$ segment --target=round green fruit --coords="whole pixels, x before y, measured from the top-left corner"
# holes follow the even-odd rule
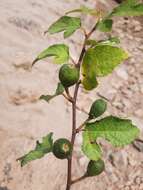
[[[56,157],[60,159],[64,159],[68,158],[71,154],[72,146],[69,140],[65,139],[66,138],[63,138],[59,139],[54,142],[53,149],[53,153]]]
[[[96,100],[92,105],[89,113],[89,118],[91,119],[96,118],[100,116],[105,112],[107,108],[107,104],[104,100],[100,99]]]
[[[100,160],[94,161],[90,160],[89,165],[88,163],[86,175],[89,177],[98,175],[102,173],[105,169],[105,165],[103,160],[99,159]]]
[[[68,64],[64,64],[60,69],[59,74],[59,78],[61,82],[64,87],[69,87],[73,85],[78,82],[79,78],[79,69],[77,68],[73,65]]]

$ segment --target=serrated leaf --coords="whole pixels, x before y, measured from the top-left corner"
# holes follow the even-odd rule
[[[45,58],[53,56],[54,58],[55,56],[54,62],[58,64],[61,64],[67,62],[69,59],[69,47],[67,45],[63,44],[57,44],[53,45],[49,47],[40,53],[34,61],[33,60],[32,66],[38,61]]]
[[[111,16],[139,16],[143,15],[143,3],[138,3],[137,1],[133,0],[127,0],[125,1],[118,6],[119,7],[114,8],[110,15]]]
[[[52,95],[41,95],[40,97],[41,101],[42,99],[48,102],[55,97],[62,94],[64,91],[64,86],[60,83],[59,82],[56,90],[56,92]]]
[[[81,27],[81,22],[80,18],[75,17],[63,16],[50,26],[48,30],[45,32],[49,32],[51,34],[62,32],[64,31],[64,38],[66,38],[72,35],[75,31]]]
[[[36,146],[34,150],[31,151],[27,154],[18,159],[21,163],[21,167],[22,167],[28,163],[34,160],[42,158],[44,155],[52,151],[53,144],[53,140],[52,137],[53,133],[49,133],[48,135],[42,138],[42,142],[41,143],[38,141],[36,142]]]
[[[79,12],[85,14],[93,15],[94,16],[98,16],[99,15],[99,11],[98,11],[94,9],[92,9],[86,6],[82,6],[78,9],[75,9],[67,12],[66,14],[71,14],[72,13]]]
[[[83,132],[83,137],[82,150],[85,155],[91,160],[97,160],[101,158],[102,154],[100,147],[96,142],[92,142],[92,139],[91,141],[90,137],[87,132]]]
[[[117,66],[123,61],[128,58],[128,54],[122,49],[114,46],[106,45],[99,45],[94,48],[89,48],[86,53],[83,60],[82,69],[83,76],[87,74],[92,76],[92,78],[98,76],[105,76],[112,72],[116,66]]]
[[[90,140],[92,141],[96,141],[99,137],[101,137],[109,141],[113,145],[116,147],[121,147],[127,145],[131,143],[136,139],[139,134],[139,129],[135,126],[133,125],[131,120],[123,119],[116,117],[112,116],[108,116],[98,121],[91,123],[86,124],[85,131],[84,133],[86,133],[90,136]]]
[[[113,20],[111,19],[106,18],[98,22],[97,28],[102,32],[110,32],[112,30]]]

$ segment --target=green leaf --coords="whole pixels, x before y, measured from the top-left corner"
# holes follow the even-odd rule
[[[97,45],[107,45],[114,46],[119,44],[120,42],[119,38],[115,37],[111,37],[106,40],[99,41]]]
[[[86,45],[88,45],[94,47],[98,45],[110,45],[111,46],[118,45],[120,42],[119,38],[115,37],[111,37],[105,40],[98,41],[91,39],[90,39],[86,41]]]
[[[85,155],[91,160],[99,160],[101,158],[102,154],[100,147],[96,142],[94,142],[91,140],[89,135],[88,132],[83,132],[83,137],[82,150]]]
[[[66,38],[72,35],[75,31],[81,27],[81,22],[80,18],[74,17],[64,16],[62,17],[50,26],[49,29],[45,32],[49,32],[51,34],[62,32],[64,31],[64,38]]]
[[[83,86],[85,90],[91,90],[97,87],[98,85],[97,79],[96,76],[96,72],[94,67],[94,63],[93,65],[92,62],[85,63],[85,61],[82,65],[82,73],[83,77],[82,82],[81,80]]]
[[[127,0],[125,1],[117,7],[113,9],[113,10],[110,15],[111,16],[139,16],[143,15],[143,3],[138,3],[137,1],[133,0]]]
[[[113,20],[111,19],[106,18],[98,22],[97,28],[102,32],[110,32],[112,30]]]
[[[40,99],[42,99],[48,102],[55,97],[62,94],[64,91],[64,86],[60,83],[59,82],[56,90],[56,92],[52,95],[42,95],[41,94]]]
[[[97,76],[105,76],[112,72],[116,66],[117,66],[123,61],[128,58],[128,55],[123,49],[116,47],[108,45],[99,45],[94,48],[89,48],[86,53],[83,60],[82,69],[83,76],[87,77],[88,75],[91,76],[92,79],[96,77]],[[89,80],[89,84],[91,82],[93,81]]]
[[[53,140],[52,137],[53,133],[49,133],[48,135],[42,138],[42,142],[41,144],[38,140],[36,143],[36,146],[34,150],[31,151],[27,154],[18,159],[21,163],[21,167],[22,167],[28,163],[34,160],[42,158],[44,155],[52,151],[53,144]]]
[[[69,47],[64,44],[57,44],[53,45],[49,47],[40,53],[34,61],[33,60],[32,66],[38,61],[45,58],[53,56],[55,57],[54,62],[58,64],[61,64],[67,62],[69,59]]]
[[[91,141],[96,141],[97,139],[97,138],[101,137],[111,142],[111,144],[115,146],[116,147],[121,147],[127,145],[131,143],[136,139],[139,134],[139,129],[135,126],[132,124],[131,120],[123,119],[116,117],[112,116],[108,116],[98,121],[94,121],[96,122],[86,124],[85,131],[84,133],[88,133],[89,136]]]
[[[78,12],[85,14],[87,14],[95,16],[99,15],[99,11],[98,11],[94,9],[89,8],[85,6],[81,6],[79,9],[75,9],[67,12],[66,14],[68,14]]]

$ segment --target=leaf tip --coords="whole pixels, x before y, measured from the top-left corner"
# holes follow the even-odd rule
[[[35,64],[35,63],[40,59],[36,58],[32,63],[32,68]]]

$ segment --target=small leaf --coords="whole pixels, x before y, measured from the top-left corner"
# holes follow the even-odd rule
[[[38,141],[37,141],[35,149],[31,151],[27,154],[18,159],[21,163],[21,167],[22,167],[27,164],[27,163],[32,161],[38,159],[42,158],[44,155],[52,151],[53,143],[53,141],[52,137],[53,133],[49,133],[48,135],[42,138],[42,143],[41,143]]]
[[[117,66],[123,61],[128,58],[128,56],[126,52],[123,49],[116,47],[108,45],[99,45],[94,48],[89,48],[86,53],[83,60],[82,69],[83,76],[87,77],[86,75],[92,76],[89,78],[96,78],[96,76],[105,76],[112,72],[116,66]],[[89,80],[89,84],[90,82],[92,80]]]
[[[102,32],[110,32],[112,30],[113,20],[111,19],[106,18],[100,21],[99,22],[97,26],[98,29]]]
[[[82,150],[85,155],[91,160],[97,160],[101,158],[102,154],[100,147],[96,142],[94,142],[91,140],[89,135],[88,132],[83,132],[83,137]]]
[[[143,3],[138,3],[137,1],[133,0],[127,0],[125,1],[118,6],[119,7],[114,8],[110,15],[110,17],[113,16],[139,16],[143,15]]]
[[[111,46],[118,45],[120,42],[119,38],[115,37],[111,37],[105,40],[98,41],[91,39],[90,39],[86,41],[86,45],[90,45],[90,46],[94,47],[98,45],[110,45]]]
[[[42,95],[41,94],[40,99],[42,99],[48,102],[55,97],[62,94],[64,91],[64,86],[60,83],[59,82],[55,93],[56,94],[50,95]]]
[[[64,44],[56,44],[54,45],[53,45],[49,47],[40,53],[34,61],[33,60],[32,66],[38,61],[45,58],[53,56],[55,57],[54,61],[56,62],[54,63],[61,64],[67,62],[69,59],[69,47]]]
[[[87,131],[83,132],[86,133],[90,136],[90,140],[92,141],[96,141],[99,137],[101,137],[111,142],[111,144],[115,146],[116,147],[121,147],[127,145],[131,143],[136,139],[139,134],[139,129],[135,126],[132,124],[131,120],[123,119],[116,117],[112,116],[108,116],[98,121],[91,123],[87,123],[85,129]]]
[[[62,32],[64,31],[64,38],[66,38],[72,35],[75,31],[81,27],[81,23],[80,18],[74,17],[64,16],[62,17],[50,26],[49,29],[45,32],[49,32],[51,34]]]
[[[110,37],[109,39],[101,41],[99,41],[97,45],[110,45],[111,46],[118,45],[120,42],[119,38],[115,37]]]
[[[94,16],[98,16],[99,15],[99,11],[98,11],[94,9],[89,8],[85,6],[81,6],[79,9],[75,9],[67,12],[66,14],[68,14],[78,12],[85,14],[93,15]]]

